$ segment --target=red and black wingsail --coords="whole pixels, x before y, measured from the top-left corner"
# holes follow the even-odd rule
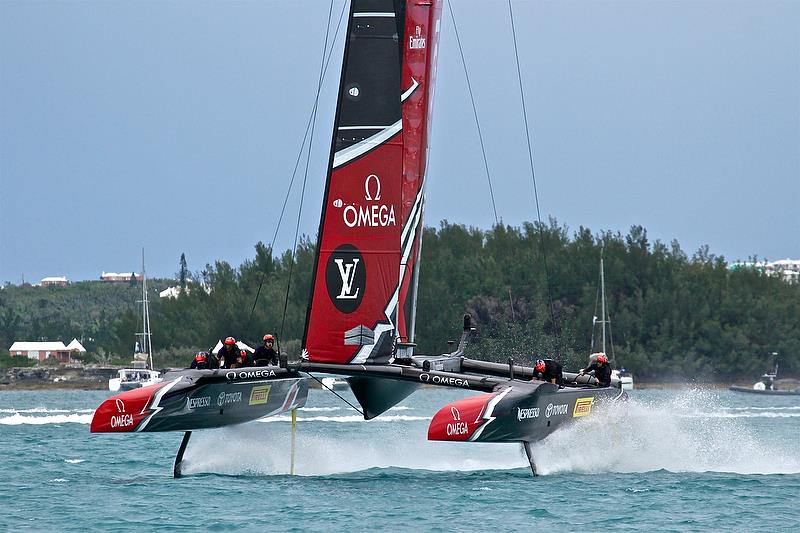
[[[330,162],[321,219],[316,262],[304,344],[309,361],[331,363],[384,363],[392,359],[396,340],[413,341],[417,270],[424,203],[424,180],[435,61],[441,8],[439,0],[352,0]]]

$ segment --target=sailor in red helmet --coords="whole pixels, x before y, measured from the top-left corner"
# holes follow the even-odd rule
[[[253,355],[256,366],[265,366],[269,365],[278,366],[279,362],[278,354],[274,347],[275,337],[271,334],[265,334],[263,337],[263,345],[258,347]]]
[[[611,384],[611,378],[612,370],[607,357],[604,353],[598,353],[591,364],[586,368],[580,370],[579,375],[583,375],[594,371],[594,377],[597,379],[599,387],[609,387]]]
[[[223,346],[218,353],[218,357],[221,368],[236,368],[240,353],[235,338],[229,336],[224,341]]]
[[[208,352],[200,351],[202,352],[197,352],[190,366],[191,369],[209,369],[208,362]]]
[[[560,362],[550,359],[539,359],[535,361],[534,370],[534,379],[537,379],[561,386],[563,385],[563,368]]]

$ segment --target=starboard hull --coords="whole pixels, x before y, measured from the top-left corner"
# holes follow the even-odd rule
[[[242,423],[282,413],[305,405],[308,392],[307,379],[294,372],[276,368],[244,368],[232,370],[186,370],[167,374],[163,382],[129,391],[113,396],[102,403],[95,412],[90,426],[91,432],[144,432],[183,431],[219,427]]]
[[[439,386],[486,393],[447,404],[437,412],[429,425],[428,440],[489,442],[535,442],[544,438],[565,423],[590,414],[596,401],[615,401],[628,398],[621,386],[599,387],[576,383],[561,388],[550,383],[526,379],[533,371],[531,367],[513,366],[513,373],[524,378],[516,379],[502,376],[503,371],[511,373],[509,368],[502,365],[454,357],[455,371],[430,370],[408,365],[358,365],[304,364],[303,369],[309,372],[317,371],[352,376],[372,385],[373,389],[360,395],[353,389],[367,419],[376,417],[412,391],[398,392],[390,398],[398,384]],[[579,379],[585,381],[589,378],[566,373],[571,381]],[[479,369],[485,373],[462,372],[465,368]]]
[[[560,388],[548,383],[532,383],[518,382],[491,394],[466,398],[446,405],[435,414],[429,425],[428,440],[474,442],[535,442],[546,437],[560,427],[579,418],[589,415],[597,401],[616,401],[626,398],[625,392],[618,388]]]

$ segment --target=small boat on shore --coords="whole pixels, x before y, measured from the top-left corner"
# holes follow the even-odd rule
[[[772,372],[765,373],[760,380],[754,383],[752,387],[730,386],[729,390],[737,392],[749,393],[765,395],[777,395],[782,396],[795,395],[800,396],[800,387],[793,389],[779,389],[775,388],[775,382],[777,378],[778,367],[777,363]]]
[[[162,378],[160,372],[144,368],[123,368],[118,371],[118,377],[109,379],[109,390],[113,392],[130,390],[150,385],[161,382]]]

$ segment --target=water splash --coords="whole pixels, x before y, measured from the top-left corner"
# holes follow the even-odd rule
[[[800,462],[790,444],[771,440],[768,433],[752,425],[752,418],[780,418],[791,414],[771,411],[778,408],[746,408],[750,412],[721,406],[717,394],[703,390],[691,390],[676,396],[655,400],[632,399],[618,407],[598,405],[595,414],[558,431],[532,448],[542,474],[566,472],[598,473],[603,472],[642,472],[660,470],[679,472],[724,472],[749,474],[800,473]]]
[[[18,413],[9,416],[0,418],[0,425],[37,425],[60,424],[69,423],[90,424],[93,414],[87,414],[52,415],[48,416],[24,416]]]
[[[518,444],[476,444],[432,442],[426,440],[427,423],[428,417],[393,417],[393,423],[379,423],[380,418],[357,425],[358,430],[331,429],[332,424],[299,425],[297,435],[295,473],[302,476],[330,475],[393,467],[418,470],[447,471],[500,470],[524,467],[527,463]],[[184,472],[190,474],[209,472],[232,475],[244,474],[267,475],[281,475],[289,473],[290,453],[290,429],[288,424],[251,424],[194,434],[185,456]],[[239,451],[235,458],[215,452],[232,449]],[[410,423],[406,418],[421,418],[424,420]]]
[[[791,442],[776,442],[753,424],[796,423],[791,419],[775,420],[782,415],[793,414],[794,407],[763,407],[741,408],[723,406],[715,392],[692,390],[649,400],[634,398],[616,407],[597,405],[592,415],[561,429],[532,447],[540,474],[670,471],[677,472],[726,472],[748,474],[800,473],[800,464]],[[301,417],[297,437],[296,472],[300,475],[327,475],[390,467],[435,471],[503,470],[528,467],[520,445],[514,444],[447,443],[425,441],[428,416],[387,415],[365,423],[358,415]],[[277,475],[289,473],[290,417],[282,416],[263,420],[276,423],[246,425],[196,434],[187,450],[185,469],[187,473],[211,472],[234,475],[238,474]],[[214,451],[230,450],[249,450],[234,457]]]

